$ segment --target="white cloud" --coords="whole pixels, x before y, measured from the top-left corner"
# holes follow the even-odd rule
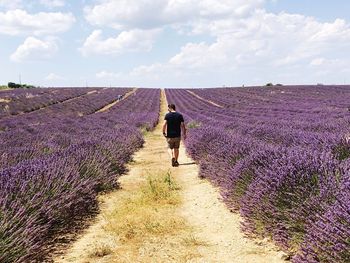
[[[86,56],[92,54],[108,55],[113,54],[121,54],[125,52],[151,51],[155,38],[160,31],[158,30],[144,30],[134,29],[136,30],[125,31],[121,32],[117,37],[111,38],[103,39],[101,30],[97,30],[93,31],[89,37],[88,37],[80,50],[82,54]]]
[[[164,49],[154,51],[164,62],[154,60],[147,64],[141,65],[126,73],[101,71],[90,77],[101,82],[105,79],[122,80],[126,83],[138,80],[138,85],[161,84],[173,83],[177,85],[181,83],[211,85],[211,83],[227,83],[244,79],[255,83],[271,81],[275,83],[290,80],[301,81],[327,75],[335,78],[342,72],[349,72],[350,26],[343,18],[326,23],[308,16],[283,12],[276,14],[264,11],[264,3],[275,0],[114,0],[104,0],[88,1],[76,1],[88,6],[83,10],[86,19],[94,28],[79,49],[84,56],[97,55],[118,55],[130,52],[146,52],[152,49],[159,33],[164,32],[164,39],[160,44],[172,41],[170,51],[176,48],[177,43],[188,43],[177,47],[179,51],[171,54],[164,60]],[[32,10],[46,6],[50,8],[74,5],[64,0],[30,0],[26,1],[14,0],[0,0],[0,7],[10,8],[10,12],[0,11],[0,34],[30,36],[35,36],[29,41],[25,41],[11,57],[15,61],[30,60],[51,57],[44,54],[55,54],[55,41],[49,41],[45,36],[67,31],[75,21],[75,17],[69,13],[38,13],[30,14],[26,11],[12,8],[26,8]],[[42,55],[33,47],[35,41],[40,50],[47,50]],[[179,35],[165,39],[172,33]],[[104,27],[115,29],[110,35],[111,30]],[[135,62],[139,61],[135,55]],[[195,39],[200,39],[197,43]]]
[[[23,44],[19,46],[15,52],[10,56],[10,59],[15,62],[33,61],[49,59],[50,58],[58,51],[58,46],[54,38],[49,38],[45,40],[41,40],[34,37],[30,37],[26,38]]]
[[[312,66],[320,66],[325,64],[326,63],[326,59],[324,58],[316,58],[314,59],[310,62],[311,67]]]
[[[104,26],[108,26],[119,29],[124,28],[155,28],[170,24],[185,24],[191,21],[199,19],[212,19],[230,17],[244,17],[248,15],[257,7],[261,7],[264,0],[223,0],[219,1],[215,0],[155,0],[151,1],[147,0],[121,0],[117,1],[111,0],[104,0],[93,6],[89,6],[85,8],[85,18],[93,25]]]
[[[34,14],[30,14],[23,10],[15,9],[17,10],[10,10],[6,12],[0,12],[0,33],[14,36],[17,35],[38,35],[60,33],[69,30],[75,21],[75,17],[70,13],[53,12],[49,13],[42,12]]]
[[[52,73],[48,74],[45,78],[45,80],[52,81],[62,80],[65,79],[61,76],[54,73]]]
[[[203,42],[197,43],[189,43],[183,46],[178,54],[173,55],[167,62],[140,66],[125,75],[124,78],[132,80],[143,78],[147,83],[154,84],[162,81],[161,86],[167,82],[177,84],[184,83],[202,85],[206,83],[231,83],[238,79],[245,79],[248,83],[263,84],[270,81],[295,83],[302,80],[310,80],[325,76],[325,72],[335,78],[346,68],[350,58],[347,54],[350,47],[350,25],[340,18],[328,23],[321,22],[312,17],[284,13],[272,14],[262,10],[256,10],[252,16],[241,18],[229,18],[222,20],[214,20],[206,26],[200,20],[193,24],[193,30],[205,34],[210,34],[216,38],[212,43]]]
[[[65,6],[65,0],[40,0],[40,2],[41,4],[50,8],[61,7]]]
[[[333,70],[340,69],[342,70],[348,68],[349,62],[350,59],[330,59],[321,57],[317,57],[317,58],[312,59],[309,65],[315,69],[319,68],[328,69],[335,69]]]
[[[227,53],[228,49],[222,49],[222,43],[216,43],[212,45],[209,45],[203,42],[198,44],[194,43],[189,43],[182,47],[180,52],[174,56],[169,60],[169,64],[175,67],[181,67],[194,68],[198,69],[203,68],[210,66],[211,67],[215,67],[232,62],[228,61]]]
[[[207,28],[211,33],[216,35],[216,40],[213,44],[199,43],[190,43],[184,46],[179,53],[169,60],[169,64],[184,67],[211,67],[237,65],[237,66],[246,65],[272,66],[291,65],[298,62],[302,62],[306,59],[317,57],[323,54],[332,53],[336,50],[347,51],[350,47],[350,25],[339,19],[336,20],[332,23],[323,23],[319,22],[313,18],[299,15],[293,15],[282,13],[277,15],[267,13],[264,11],[257,11],[253,17],[236,21],[228,22],[227,27],[223,26],[218,27],[212,26]]]
[[[170,26],[183,33],[209,35],[216,39],[213,43],[204,42],[198,43],[189,43],[182,47],[179,53],[170,58],[168,62],[162,64],[167,68],[199,69],[203,70],[207,69],[215,71],[220,67],[225,71],[234,69],[238,67],[269,68],[289,67],[297,64],[307,66],[313,58],[325,56],[336,49],[344,51],[350,49],[350,26],[341,18],[329,23],[323,23],[314,18],[301,15],[284,13],[276,14],[268,13],[263,8],[264,0],[239,1],[226,0],[222,1],[206,0],[157,0],[153,1],[141,0],[122,0],[118,1],[104,0],[93,6],[85,8],[86,19],[93,25],[106,26],[120,29],[127,28],[160,28],[166,26]],[[112,43],[111,38],[107,41]]]
[[[105,71],[101,71],[96,74],[96,78],[101,79],[112,79],[120,77],[122,75],[119,73]]]

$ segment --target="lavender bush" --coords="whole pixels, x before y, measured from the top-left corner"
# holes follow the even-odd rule
[[[15,115],[26,112],[30,112],[50,105],[60,103],[65,101],[71,99],[81,96],[90,92],[94,89],[77,88],[73,89],[65,88],[56,89],[48,88],[36,88],[28,90],[24,89],[18,89],[14,90],[4,91],[0,93],[0,118],[12,115]]]
[[[221,190],[223,199],[231,210],[239,211],[244,218],[243,229],[247,234],[271,237],[281,248],[292,255],[294,262],[349,262],[350,258],[349,230],[349,179],[350,136],[348,129],[350,123],[349,104],[350,86],[281,86],[275,87],[220,88],[214,89],[166,90],[168,103],[175,103],[189,124],[189,134],[186,144],[188,152],[200,165],[200,176],[207,178]],[[192,96],[191,91],[200,97]]]
[[[101,93],[84,96],[64,103],[65,108],[58,104],[51,105],[42,110],[6,118],[1,124],[3,128],[0,139],[1,154],[0,169],[0,262],[22,262],[43,261],[48,251],[48,244],[54,234],[61,230],[69,227],[75,217],[83,215],[94,209],[98,192],[112,189],[118,186],[117,178],[126,171],[125,164],[130,161],[132,154],[144,144],[140,127],[146,126],[151,130],[158,120],[160,97],[160,91],[153,89],[138,89],[136,95],[128,98],[117,104],[108,111],[99,113],[92,113],[109,103],[115,94],[128,91],[124,89],[104,89]],[[84,116],[75,113],[83,109]]]

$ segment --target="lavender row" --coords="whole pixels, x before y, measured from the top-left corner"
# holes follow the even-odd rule
[[[77,89],[62,88],[58,89],[46,88],[38,88],[36,89],[29,89],[31,90],[19,89],[0,92],[0,118],[12,115],[16,115],[22,113],[30,112],[47,106],[65,101],[85,94],[94,89],[75,88]]]
[[[0,171],[0,231],[1,235],[0,250],[0,262],[21,262],[42,261],[48,251],[48,246],[53,234],[68,228],[74,218],[78,216],[82,216],[96,207],[96,196],[98,192],[109,190],[116,187],[118,177],[125,172],[125,164],[130,160],[132,155],[143,143],[141,127],[152,129],[158,120],[160,97],[160,90],[139,89],[136,94],[115,105],[108,111],[80,117],[62,113],[61,117],[52,119],[47,114],[47,123],[32,127],[28,130],[25,124],[21,128],[25,137],[23,149],[17,149],[21,154],[12,153],[18,158],[13,164],[3,163],[4,167]],[[13,130],[13,138],[18,130]],[[22,142],[18,142],[19,148]]]
[[[91,114],[100,109],[104,106],[117,99],[118,95],[123,95],[131,89],[100,89],[99,91],[89,92],[85,95],[70,100],[63,103],[52,105],[38,111],[6,118],[1,122],[0,127],[1,134],[0,143],[0,148],[3,153],[0,157],[0,168],[13,165],[23,160],[45,155],[54,151],[68,146],[75,141],[71,133],[75,134],[79,132],[93,135],[97,129],[89,123],[86,125],[83,118],[76,118]],[[90,127],[94,127],[91,131]]]
[[[50,115],[51,120],[59,120],[67,115],[80,116],[91,114],[111,103],[117,100],[118,95],[123,95],[126,93],[131,91],[131,89],[124,88],[102,89],[89,90],[83,94],[83,95],[66,100],[64,102],[51,105],[36,111],[31,112],[24,114],[13,116],[3,119],[0,125],[0,130],[6,131],[10,129],[31,126],[46,125],[48,120],[47,115]]]
[[[183,96],[187,98],[186,110],[192,114],[196,115],[197,120],[202,118],[209,121],[215,121],[227,129],[257,138],[257,139],[266,141],[267,143],[282,144],[286,146],[300,145],[302,143],[308,144],[313,147],[327,147],[332,141],[334,145],[341,144],[349,122],[349,113],[345,106],[340,107],[338,113],[326,112],[329,116],[327,117],[314,113],[313,115],[309,113],[305,114],[302,107],[299,107],[299,113],[292,113],[288,112],[288,106],[282,102],[278,103],[273,103],[262,109],[257,107],[247,99],[246,102],[243,102],[245,109],[234,109],[226,107],[222,108],[216,107],[193,96],[184,90],[175,91],[178,96]],[[322,108],[329,109],[329,105],[314,105],[313,108]],[[271,92],[266,91],[268,98]],[[270,114],[272,107],[274,114]],[[210,110],[210,115],[205,113]],[[336,133],[332,132],[335,130],[339,131]],[[254,96],[251,100],[255,101]],[[343,98],[341,94],[339,98]],[[193,92],[200,93],[198,91]]]
[[[139,105],[135,103],[134,99],[127,99],[120,102],[114,107],[110,109],[110,113],[116,112],[120,113],[120,117],[118,121],[122,123],[137,127],[148,131],[154,128],[158,122],[159,117],[160,101],[160,89],[140,89],[131,94],[131,98],[135,98],[137,97],[143,100]],[[144,103],[149,106],[146,108],[144,107]]]
[[[350,230],[349,204],[350,148],[347,132],[349,117],[345,96],[350,91],[349,87],[280,87],[271,89],[254,87],[243,89],[224,89],[190,90],[202,99],[194,96],[185,90],[166,90],[168,102],[174,102],[188,120],[190,131],[186,143],[188,152],[200,165],[200,175],[208,179],[221,189],[222,195],[229,208],[240,212],[244,219],[243,229],[247,234],[271,237],[279,246],[292,255],[295,262],[348,262],[350,255],[350,245],[347,238]]]

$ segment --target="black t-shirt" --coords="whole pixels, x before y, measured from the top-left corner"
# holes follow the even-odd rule
[[[180,113],[176,112],[170,112],[166,114],[165,119],[167,122],[167,136],[168,138],[172,138],[181,137],[181,122],[184,122],[184,118],[183,117]]]

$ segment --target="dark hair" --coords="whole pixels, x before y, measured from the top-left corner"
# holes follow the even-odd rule
[[[176,110],[176,106],[173,104],[169,104],[168,107],[169,109]]]

